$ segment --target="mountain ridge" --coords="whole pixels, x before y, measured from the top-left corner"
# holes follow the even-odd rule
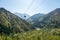
[[[47,26],[47,28],[59,28],[60,25],[59,24],[60,24],[60,21],[59,21],[60,20],[60,8],[57,8],[54,10],[48,13],[44,18],[43,20],[36,23],[35,27],[37,25],[38,27],[40,26],[41,27]],[[38,25],[40,25],[38,26]],[[50,26],[50,27],[49,26]]]
[[[24,13],[19,13],[15,12],[17,13],[13,13],[18,16],[24,20],[26,20],[31,16],[25,13],[23,14]]]
[[[6,30],[4,28],[8,29],[12,31],[17,32],[15,33],[20,32],[27,31],[31,29],[31,25],[24,20],[12,13],[4,8],[0,8],[0,26],[1,24],[0,28],[2,28],[3,30],[0,29],[2,31],[4,31],[5,30],[5,32],[9,32]],[[11,29],[12,29],[13,30],[11,30]]]

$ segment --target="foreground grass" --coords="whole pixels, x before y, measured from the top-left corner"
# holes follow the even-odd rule
[[[6,34],[2,34],[2,36],[0,33],[0,40],[60,40],[60,29],[43,29],[39,30],[36,30],[25,32],[20,33],[16,34],[10,34],[8,37]]]

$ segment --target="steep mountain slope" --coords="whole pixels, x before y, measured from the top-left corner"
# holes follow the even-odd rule
[[[45,26],[49,28],[60,28],[60,8],[58,8],[54,10],[46,15],[42,21],[37,22],[35,26],[42,27],[44,26],[45,28]]]
[[[36,14],[27,19],[27,21],[31,23],[32,24],[36,23],[37,22],[42,21],[45,15],[46,14],[39,13],[37,14]]]
[[[13,13],[16,15],[25,20],[27,20],[30,16],[31,15],[19,13]]]
[[[5,32],[9,33],[11,31],[18,32],[27,31],[31,29],[30,24],[26,22],[26,21],[21,19],[21,18],[15,15],[3,8],[0,8],[0,32]],[[9,30],[10,30],[10,31],[9,32]]]

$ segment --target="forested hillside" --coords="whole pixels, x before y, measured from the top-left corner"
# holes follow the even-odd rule
[[[24,20],[17,16],[13,14],[7,10],[3,8],[0,8],[0,32],[4,32],[4,33],[8,32],[6,33],[14,32],[18,33],[16,32],[22,32],[27,31],[31,29],[31,25]]]

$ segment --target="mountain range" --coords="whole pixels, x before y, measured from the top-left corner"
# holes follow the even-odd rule
[[[14,32],[14,33],[23,32],[30,30],[32,30],[34,28],[60,28],[60,8],[56,8],[56,9],[48,13],[49,14],[38,13],[30,17],[29,15],[17,13],[14,14],[4,8],[0,8],[0,33],[4,32],[5,33],[9,33],[7,34]]]
[[[18,16],[24,20],[26,20],[31,16],[25,13],[23,14],[24,13],[19,13],[15,12],[17,13],[13,13]]]
[[[12,13],[4,8],[0,8],[0,32],[8,33],[13,32],[17,33],[18,32],[22,32],[27,31],[31,29],[31,25],[24,20]]]
[[[60,27],[59,23],[60,24],[60,8],[57,8],[54,10],[45,15],[43,15],[42,17],[41,16],[39,18],[36,18],[34,20],[28,21],[30,22],[33,21],[34,22],[35,21],[35,23],[33,23],[33,25],[32,25],[33,27],[39,27],[39,28],[47,27],[47,28],[59,28]],[[38,19],[38,21],[35,21],[36,19]],[[40,15],[42,15],[40,14]],[[35,17],[35,16],[33,15]],[[41,20],[39,21],[39,20]],[[38,16],[38,15],[37,16]],[[33,18],[33,17],[32,17]]]
[[[27,23],[28,22],[32,24],[36,23],[37,22],[42,21],[45,15],[46,14],[40,13],[38,13],[34,15],[27,19]]]

